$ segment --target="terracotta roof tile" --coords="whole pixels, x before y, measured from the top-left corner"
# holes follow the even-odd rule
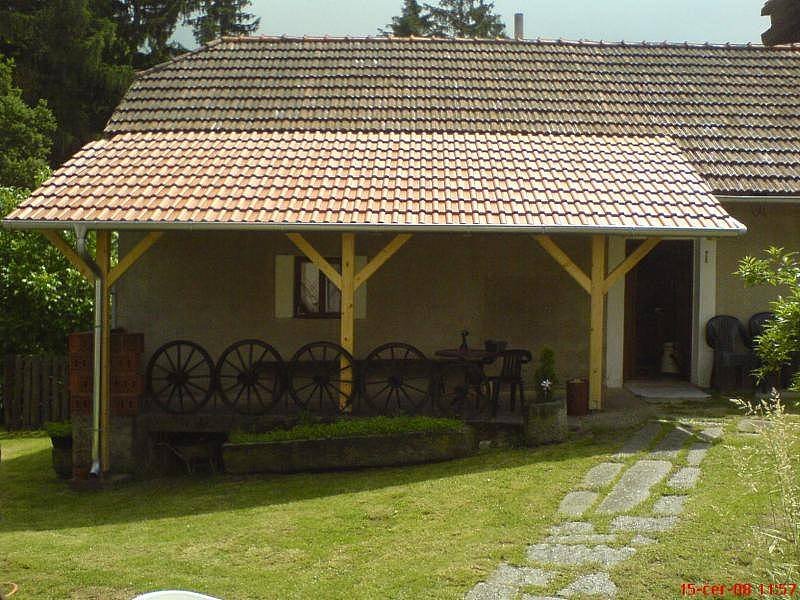
[[[110,221],[120,225],[168,226],[172,222],[200,226],[218,223],[246,223],[256,227],[351,224],[359,226],[519,226],[533,228],[554,225],[575,229],[640,227],[671,231],[695,229],[736,232],[742,227],[723,210],[700,175],[688,164],[680,149],[669,138],[563,135],[413,132],[319,132],[241,131],[195,132],[171,131],[118,134],[110,139],[93,142],[73,157],[8,218],[9,222],[48,220]]]
[[[473,40],[289,38],[229,38],[145,72],[134,83],[108,124],[107,132],[198,130],[271,131],[307,130],[460,132],[609,135],[669,135],[686,152],[691,162],[718,193],[800,194],[800,47],[766,48],[755,46]],[[598,148],[596,156],[584,158],[591,163],[603,162],[605,149]]]

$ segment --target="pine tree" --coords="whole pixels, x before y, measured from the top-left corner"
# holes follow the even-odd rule
[[[485,0],[441,0],[438,6],[426,5],[433,23],[432,31],[433,35],[473,38],[486,38],[505,37],[505,27],[500,16],[494,12],[494,4]]]
[[[186,22],[192,27],[194,37],[198,44],[203,45],[221,36],[236,35],[248,35],[257,30],[261,19],[244,11],[251,6],[251,0],[195,0],[192,7],[196,9],[196,16],[187,18]]]
[[[136,68],[146,68],[167,60],[185,50],[178,43],[170,41],[176,29],[179,20],[189,8],[189,0],[111,0],[107,16],[116,23],[118,37],[125,47],[125,59]]]
[[[399,37],[409,37],[413,36],[420,37],[431,35],[432,25],[432,21],[429,14],[423,14],[423,8],[417,0],[404,0],[403,8],[401,15],[393,18],[392,21],[382,33],[389,34]]]

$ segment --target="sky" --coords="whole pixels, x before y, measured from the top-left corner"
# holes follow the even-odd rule
[[[761,32],[769,27],[769,18],[759,16],[765,0],[495,0],[495,10],[503,17],[508,33],[513,32],[513,14],[521,11],[525,17],[525,37],[602,40],[650,41],[759,43]],[[261,17],[258,35],[363,36],[375,35],[401,10],[402,0],[252,0],[251,12]],[[188,48],[196,47],[189,28],[181,27],[174,38]]]

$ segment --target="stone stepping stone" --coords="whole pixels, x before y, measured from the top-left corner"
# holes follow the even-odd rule
[[[563,597],[543,596],[535,596],[528,594],[522,594],[522,600],[563,600]]]
[[[654,505],[653,512],[658,515],[678,515],[682,513],[687,496],[683,495],[667,495],[658,499]]]
[[[635,507],[647,499],[653,486],[663,480],[672,468],[672,463],[667,461],[639,460],[625,472],[611,491],[596,509],[599,514],[615,514],[625,512]]]
[[[772,426],[766,419],[742,418],[737,425],[737,431],[741,433],[759,433],[764,430],[772,428]]]
[[[604,545],[595,546],[555,544],[542,543],[530,546],[527,551],[528,560],[544,564],[569,565],[600,564],[606,566],[610,566],[627,559],[635,554],[636,549],[631,547],[614,548]]]
[[[560,504],[559,509],[560,513],[571,516],[581,516],[596,500],[598,496],[597,492],[585,491],[574,491],[567,494]]]
[[[683,467],[676,472],[670,479],[668,482],[668,486],[674,489],[681,490],[688,490],[694,488],[697,482],[701,472],[699,468],[695,467]]]
[[[547,586],[555,574],[543,570],[531,567],[520,567],[504,563],[495,570],[485,582],[478,583],[465,597],[469,600],[513,600],[518,589],[523,586]]]
[[[645,517],[619,516],[614,518],[611,524],[611,530],[618,532],[622,531],[638,533],[650,533],[667,531],[673,528],[677,522],[677,517],[673,516],[655,517]]]
[[[601,596],[607,598],[614,598],[617,594],[617,587],[607,573],[601,572],[581,576],[568,586],[558,592],[558,595],[569,598],[575,595],[588,595]]]
[[[710,447],[708,443],[701,442],[692,445],[687,454],[687,465],[696,467],[699,466],[705,457]]]
[[[683,427],[678,426],[667,434],[656,446],[651,454],[653,457],[674,460],[680,451],[690,438],[694,437],[693,433]]]
[[[697,419],[693,419],[688,421],[682,422],[682,424],[695,428],[701,427],[702,428],[720,427],[724,426],[723,421],[719,420]]]
[[[643,546],[652,544],[657,542],[652,538],[640,534],[636,534],[631,540],[631,544],[635,546]]]
[[[557,525],[551,526],[549,530],[550,534],[555,536],[566,535],[577,535],[579,534],[586,535],[594,533],[595,529],[592,523],[580,521],[570,521]]]
[[[649,448],[652,442],[661,431],[661,425],[656,422],[651,422],[635,433],[632,437],[627,440],[619,452],[611,457],[616,460],[625,460],[630,457]]]
[[[603,487],[613,481],[624,466],[619,463],[604,462],[595,466],[586,473],[582,482],[583,487],[595,490]]]
[[[545,540],[545,542],[553,544],[599,544],[612,543],[616,541],[616,536],[612,534],[575,534],[573,535],[554,535],[548,536]]]
[[[493,585],[486,582],[480,582],[473,587],[465,596],[465,600],[514,600],[518,591],[514,588],[505,586]]]
[[[723,434],[723,427],[713,427],[705,429],[700,432],[699,437],[708,441],[712,441],[720,438]]]

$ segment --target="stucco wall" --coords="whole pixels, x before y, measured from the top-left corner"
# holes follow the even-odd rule
[[[718,240],[717,265],[717,314],[730,314],[739,318],[747,327],[747,321],[753,313],[769,310],[769,302],[775,298],[776,290],[772,288],[747,288],[737,276],[733,274],[741,257],[748,255],[758,255],[769,246],[777,246],[792,250],[800,250],[800,206],[785,204],[743,203],[728,203],[724,206],[735,218],[747,226],[748,232],[743,236],[736,238],[726,238]]]
[[[458,346],[460,329],[469,329],[471,344],[478,345],[486,338],[507,340],[511,346],[528,348],[536,355],[546,344],[556,351],[557,370],[563,379],[587,374],[589,296],[527,235],[420,235],[416,235],[368,281],[366,319],[356,321],[356,357],[363,357],[374,347],[387,341],[407,341],[432,355],[435,349]],[[274,345],[287,360],[301,344],[320,339],[339,340],[338,320],[274,318],[274,254],[299,254],[286,236],[275,233],[251,233],[169,232],[116,284],[117,325],[145,334],[147,358],[163,342],[180,338],[198,341],[216,359],[228,344],[246,337],[259,337]],[[589,238],[557,237],[558,242],[582,268],[588,270]],[[373,234],[357,235],[357,253],[372,257],[391,237]],[[328,234],[306,236],[326,256],[339,255],[339,236]],[[121,235],[122,252],[131,246],[139,234],[129,233]]]

